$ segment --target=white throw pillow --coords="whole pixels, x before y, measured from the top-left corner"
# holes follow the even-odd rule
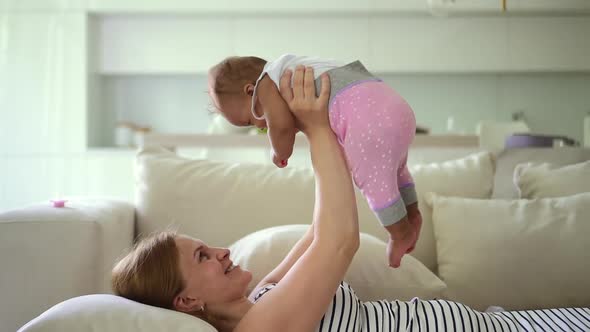
[[[480,310],[495,304],[510,310],[586,306],[590,303],[590,266],[589,262],[590,244],[588,237],[590,233],[590,192],[567,197],[530,200],[483,200],[429,195],[429,200],[433,207],[433,217],[439,268],[439,276],[447,285],[446,295],[449,299],[464,303]]]
[[[418,297],[426,299],[440,298],[445,287],[444,283],[421,263],[409,255],[404,257],[402,266],[397,269],[390,268],[387,263],[386,252],[386,244],[377,238],[367,234],[361,233],[361,244],[345,277],[345,281],[350,284],[361,299],[367,301],[389,299],[409,300],[414,297]],[[253,279],[249,286],[250,291],[265,276],[280,263],[295,244],[304,235],[309,225],[286,225],[266,229],[253,233],[241,239],[230,247],[232,260],[243,268],[252,272]]]
[[[146,305],[113,295],[100,294],[76,297],[60,303],[54,306],[22,327],[18,332],[49,332],[82,331],[116,332],[125,331],[157,332],[166,331],[217,332],[215,328],[201,319],[182,313]]]
[[[547,163],[538,164],[532,163],[519,164],[515,169],[514,174],[514,182],[518,189],[521,198],[542,198],[566,196],[586,192],[590,192],[590,159],[589,161],[561,167]]]
[[[460,159],[411,167],[410,171],[414,179],[418,196],[418,202],[423,220],[423,224],[419,240],[412,256],[417,258],[432,271],[436,272],[436,251],[434,239],[431,210],[425,201],[425,193],[434,192],[446,195],[473,198],[489,198],[492,192],[494,176],[494,167],[493,154],[486,152],[479,152]]]
[[[517,165],[524,163],[531,162],[542,163],[546,162],[558,166],[564,166],[590,160],[590,148],[569,147],[551,148],[544,147],[538,148],[527,147],[529,148],[513,148],[503,150],[495,159],[495,164],[494,189],[491,197],[495,199],[516,199],[519,197],[518,192],[513,180],[514,171]]]

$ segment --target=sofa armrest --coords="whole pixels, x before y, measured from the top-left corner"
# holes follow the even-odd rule
[[[84,199],[67,202],[65,208],[55,208],[49,203],[37,204],[15,210],[0,213],[0,299],[0,331],[15,331],[21,326],[53,305],[69,298],[85,294],[110,292],[110,271],[115,260],[124,253],[125,249],[132,245],[134,236],[135,210],[131,203],[100,199]]]

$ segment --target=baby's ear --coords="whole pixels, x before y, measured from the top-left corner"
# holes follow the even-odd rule
[[[244,86],[244,92],[248,95],[252,97],[254,93],[255,85],[254,85],[250,83]]]

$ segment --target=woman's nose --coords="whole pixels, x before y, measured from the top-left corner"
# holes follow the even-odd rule
[[[218,252],[218,256],[220,260],[221,260],[225,259],[229,257],[230,251],[228,248],[219,248]]]

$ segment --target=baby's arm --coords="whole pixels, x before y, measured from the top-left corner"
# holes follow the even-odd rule
[[[287,161],[292,154],[296,131],[294,118],[285,101],[280,95],[278,89],[272,80],[267,75],[260,83],[259,90],[259,97],[265,113],[268,127],[268,134],[273,152],[273,162],[279,167],[285,167]]]

